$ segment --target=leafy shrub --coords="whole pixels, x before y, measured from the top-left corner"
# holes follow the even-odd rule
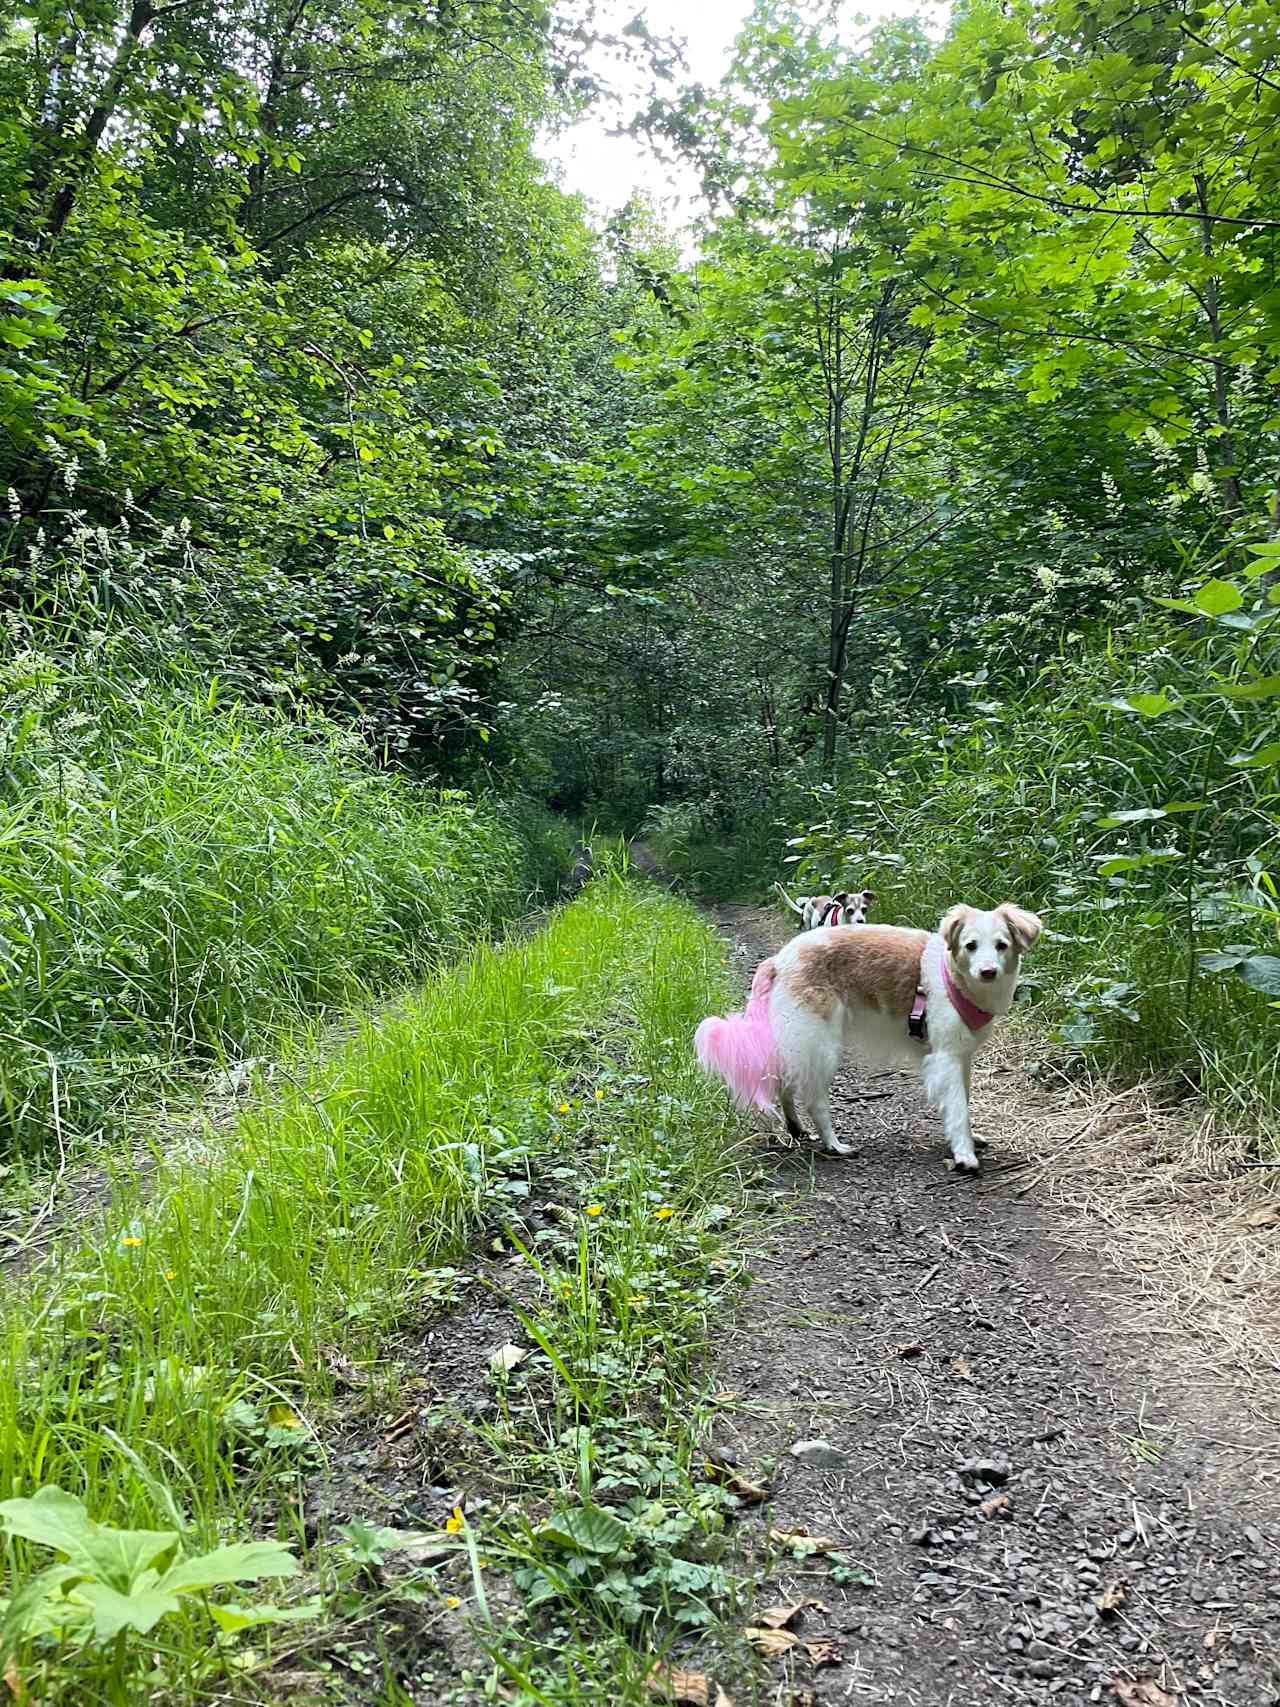
[[[1260,549],[1251,571],[1230,581],[1214,577],[1172,604],[1176,618],[1154,615],[1127,636],[1059,661],[1016,703],[976,700],[960,715],[915,722],[863,750],[835,784],[812,788],[807,822],[782,854],[801,888],[840,873],[851,882],[865,878],[880,894],[881,917],[928,924],[956,898],[990,906],[1008,897],[1043,910],[1051,932],[1028,969],[1028,984],[1045,994],[1062,1043],[1122,1069],[1175,1071],[1273,1132],[1280,1124],[1274,1033],[1280,962],[1273,951],[1280,936],[1280,822],[1274,783],[1280,764],[1280,675],[1272,673],[1277,599],[1260,573],[1280,557],[1280,546]]]

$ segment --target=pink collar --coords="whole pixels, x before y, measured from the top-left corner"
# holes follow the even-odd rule
[[[990,1012],[979,1007],[962,992],[952,977],[949,965],[949,956],[941,938],[936,938],[939,948],[944,987],[952,1005],[970,1030],[976,1032],[992,1021],[995,1016]]]

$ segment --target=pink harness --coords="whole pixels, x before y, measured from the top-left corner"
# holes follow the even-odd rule
[[[978,1032],[996,1016],[980,1008],[959,989],[951,974],[945,949],[941,937],[935,935],[930,937],[922,956],[922,968],[925,954],[935,950],[939,957],[944,987],[953,1006],[970,1031]],[[918,986],[908,1021],[908,1029],[911,1036],[923,1040],[927,1038],[927,997],[922,983]]]

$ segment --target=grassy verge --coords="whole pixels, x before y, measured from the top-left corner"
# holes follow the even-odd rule
[[[434,794],[372,767],[356,734],[320,719],[300,723],[259,707],[220,705],[217,683],[189,680],[172,664],[163,682],[148,684],[132,656],[106,645],[85,656],[24,652],[0,666],[0,1159],[10,1163],[89,1139],[157,1095],[177,1074],[261,1047],[279,1027],[415,977],[469,945],[486,927],[525,910],[530,894],[570,857],[541,822],[453,793]]]
[[[169,1530],[184,1553],[264,1535],[290,1542],[305,1565],[284,1610],[304,1605],[314,1631],[349,1613],[354,1541],[303,1533],[303,1491],[323,1460],[345,1368],[369,1371],[364,1404],[392,1404],[405,1371],[385,1358],[398,1333],[429,1316],[447,1268],[479,1225],[514,1214],[542,1170],[562,1173],[565,1226],[525,1248],[537,1284],[523,1319],[529,1364],[503,1378],[489,1446],[517,1467],[520,1484],[560,1514],[559,1529],[519,1500],[482,1536],[489,1569],[519,1573],[524,1611],[504,1636],[491,1629],[489,1667],[549,1700],[545,1687],[558,1615],[570,1620],[589,1665],[636,1677],[653,1628],[707,1615],[724,1586],[712,1556],[730,1494],[693,1483],[690,1387],[716,1291],[732,1281],[710,1265],[737,1190],[723,1100],[693,1071],[687,1039],[694,1022],[722,997],[723,959],[713,936],[682,903],[605,878],[525,945],[483,950],[308,1072],[272,1106],[247,1116],[211,1166],[162,1168],[146,1207],[119,1192],[98,1238],[64,1255],[8,1313],[0,1346],[0,1492],[20,1498],[53,1484],[84,1498],[94,1519],[129,1530]],[[122,1623],[66,1607],[67,1581],[12,1598],[4,1632],[11,1674],[37,1697],[60,1690],[78,1700],[201,1699],[232,1686],[239,1699],[279,1693],[262,1661],[262,1635],[217,1637],[201,1593],[146,1620],[111,1602]],[[50,1559],[48,1550],[21,1538],[8,1542],[10,1593]],[[326,1638],[311,1634],[287,1698],[340,1699],[307,1670]],[[353,1698],[404,1702],[402,1682],[387,1676]],[[102,1571],[138,1562],[139,1546],[112,1543]],[[420,1602],[430,1590],[412,1576],[395,1593]],[[33,1537],[8,1505],[0,1508],[9,1532]],[[487,1598],[477,1562],[473,1610]],[[126,1600],[149,1586],[115,1582]]]

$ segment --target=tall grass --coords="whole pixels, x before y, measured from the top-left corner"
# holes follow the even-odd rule
[[[687,1040],[695,1020],[722,996],[723,956],[711,933],[679,902],[605,878],[525,944],[484,949],[305,1070],[275,1105],[247,1115],[210,1167],[165,1165],[146,1207],[121,1190],[94,1239],[65,1255],[8,1314],[0,1338],[0,1494],[25,1493],[52,1482],[84,1495],[97,1519],[134,1527],[179,1526],[199,1542],[276,1527],[297,1541],[301,1483],[315,1465],[336,1363],[373,1368],[391,1336],[432,1308],[471,1231],[518,1205],[535,1169],[591,1139],[599,1158],[579,1168],[585,1238],[577,1340],[561,1331],[549,1306],[532,1329],[557,1336],[567,1422],[612,1419],[659,1396],[695,1356],[705,1300],[691,1299],[678,1257],[703,1221],[706,1184],[723,1165],[729,1127],[724,1101],[695,1071]],[[208,1635],[196,1612],[165,1644],[160,1666],[175,1699],[188,1699],[208,1670]],[[86,1654],[68,1669],[38,1645],[23,1657],[92,1699],[111,1656]],[[20,1579],[33,1565],[25,1545],[11,1545],[9,1566]],[[140,1652],[137,1686],[151,1660]]]
[[[519,911],[562,853],[543,836],[536,855],[507,813],[453,792],[434,793],[372,768],[357,734],[320,719],[299,722],[263,708],[221,702],[217,681],[197,680],[171,661],[155,680],[140,671],[137,651],[103,635],[101,645],[55,654],[23,649],[0,666],[0,1157],[97,1132],[182,1067],[240,1053],[300,1014],[345,1004],[358,992],[413,977]]]

